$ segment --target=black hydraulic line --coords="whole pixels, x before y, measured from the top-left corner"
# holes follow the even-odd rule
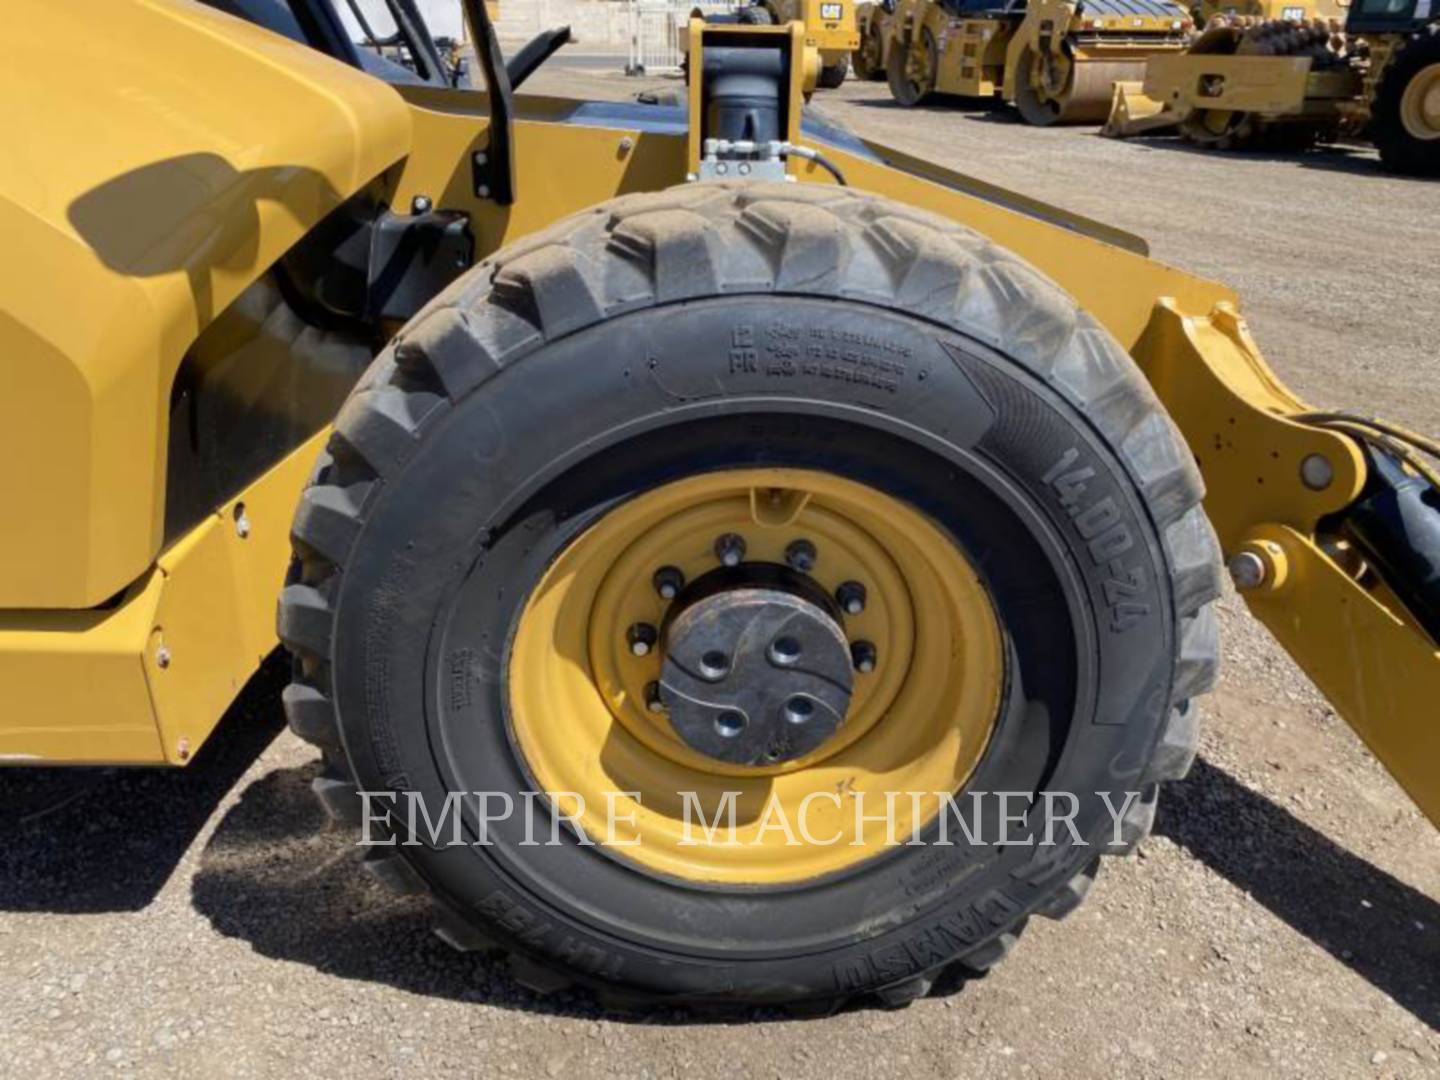
[[[848,186],[848,182],[840,168],[819,152],[813,152],[812,160],[828,171],[841,186]]]

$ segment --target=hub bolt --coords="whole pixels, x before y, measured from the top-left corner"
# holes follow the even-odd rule
[[[684,586],[685,580],[683,573],[677,568],[672,566],[664,566],[657,570],[653,577],[654,588],[661,598],[668,601],[673,600]]]
[[[842,610],[848,615],[857,615],[864,611],[867,597],[865,585],[855,581],[846,581],[836,588],[836,599]]]
[[[723,679],[730,669],[730,658],[724,653],[718,650],[709,650],[700,657],[700,675],[708,681],[715,682]]]
[[[655,681],[650,681],[645,688],[646,709],[652,713],[661,713],[665,712],[665,706],[659,692],[659,684]]]
[[[714,545],[714,552],[717,559],[724,566],[733,568],[739,565],[744,560],[746,552],[746,544],[744,538],[734,533],[726,533],[717,538]]]
[[[771,644],[769,650],[770,659],[774,664],[787,667],[795,664],[798,660],[802,651],[800,643],[796,638],[786,635],[775,639]]]
[[[817,552],[814,544],[804,538],[791,542],[787,547],[785,553],[785,559],[790,568],[801,573],[809,573],[814,567],[817,557]]]
[[[851,644],[851,651],[852,661],[856,670],[865,673],[873,672],[877,664],[878,656],[875,645],[868,641],[862,640]]]
[[[658,639],[657,630],[652,626],[645,623],[635,623],[628,628],[626,635],[631,653],[638,657],[646,656],[652,651]]]
[[[814,713],[814,703],[808,698],[801,696],[793,696],[785,703],[785,718],[790,724],[801,725],[807,722]]]
[[[719,713],[715,720],[715,726],[717,733],[726,738],[732,738],[740,734],[746,726],[747,722],[746,717],[741,713],[732,709]]]

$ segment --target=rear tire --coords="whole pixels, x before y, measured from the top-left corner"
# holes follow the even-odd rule
[[[1015,106],[1023,121],[1030,126],[1049,127],[1059,124],[1063,110],[1061,104],[1040,98],[1033,85],[1034,71],[1042,62],[1037,54],[1027,49],[1019,59],[1016,86]]]
[[[1096,873],[1097,854],[1130,852],[1151,827],[1159,782],[1185,775],[1198,737],[1190,699],[1215,681],[1218,553],[1192,457],[1138,369],[1108,334],[1030,267],[954,222],[850,190],[808,185],[704,185],[618,198],[532,236],[476,266],[407,327],[355,388],[294,521],[296,569],[279,605],[279,634],[297,658],[297,680],[285,699],[292,728],[332,756],[320,793],[340,820],[358,818],[358,790],[423,792],[434,808],[448,791],[525,791],[527,768],[509,733],[508,645],[527,594],[556,554],[627,499],[674,478],[737,465],[817,467],[864,482],[925,512],[974,558],[1007,629],[1011,665],[993,736],[969,785],[980,791],[1075,790],[1082,843],[1030,846],[897,847],[842,873],[782,889],[731,890],[654,876],[566,831],[559,846],[523,846],[522,826],[550,835],[544,802],[491,831],[492,845],[373,847],[365,863],[380,879],[432,895],[442,938],[461,948],[503,948],[518,982],[544,993],[581,982],[619,1005],[648,1001],[781,1004],[812,1013],[870,994],[888,1006],[909,1003],[949,972],[983,972],[1007,952],[1032,913],[1059,919],[1078,904]],[[1113,831],[1096,791],[1136,793]]]
[[[926,72],[918,81],[912,77],[909,68],[910,53],[917,46],[913,43],[897,42],[892,44],[887,59],[887,82],[894,98],[903,107],[914,107],[922,103],[934,90],[938,58],[938,52],[935,41],[928,28],[921,27],[918,47],[923,50]]]
[[[1196,109],[1183,117],[1179,126],[1180,135],[1185,142],[1201,148],[1223,151],[1231,151],[1249,149],[1255,145],[1259,136],[1258,122],[1253,114],[1247,113]]]
[[[819,87],[827,89],[834,89],[839,87],[843,84],[850,69],[850,57],[846,53],[835,64],[822,66],[817,82]]]
[[[880,81],[886,79],[886,70],[884,61],[883,30],[876,19],[863,27],[860,46],[853,52],[851,66],[856,78],[865,81]]]
[[[1432,100],[1440,91],[1440,26],[1432,26],[1406,44],[1382,75],[1372,107],[1371,134],[1385,169],[1399,174],[1422,177],[1440,176],[1440,111],[1419,98]]]

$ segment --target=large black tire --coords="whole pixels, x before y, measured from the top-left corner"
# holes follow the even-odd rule
[[[817,80],[818,86],[825,89],[834,89],[839,87],[844,83],[850,67],[850,57],[846,53],[835,64],[822,66]]]
[[[916,47],[912,42],[893,42],[886,60],[886,77],[893,98],[902,106],[914,107],[924,102],[934,90],[934,82],[938,61],[938,50],[933,36],[927,28],[921,27],[919,32],[920,38],[918,47],[926,51],[928,76],[918,81],[912,79],[907,69],[907,58],[909,50]]]
[[[1440,23],[1411,39],[1383,73],[1372,104],[1370,133],[1385,168],[1398,174],[1425,177],[1440,176],[1440,130],[1433,137],[1419,138],[1405,123],[1402,106],[1406,91],[1418,74],[1440,64]]]
[[[432,895],[442,937],[463,948],[501,947],[519,981],[542,992],[581,982],[618,1001],[772,1003],[822,1011],[867,994],[896,1005],[926,993],[941,973],[983,971],[1004,955],[1032,913],[1059,919],[1083,898],[1103,853],[1128,853],[1151,828],[1159,782],[1184,776],[1196,752],[1196,715],[1188,701],[1215,681],[1218,554],[1192,457],[1137,367],[1110,336],[1037,271],[953,221],[835,186],[705,184],[621,198],[556,224],[476,266],[408,326],[355,388],[294,520],[296,564],[279,606],[279,634],[297,658],[297,678],[284,697],[292,729],[323,749],[327,766],[315,789],[337,820],[358,821],[358,790],[521,791],[530,786],[507,727],[507,643],[527,594],[553,555],[618,501],[685,473],[760,462],[830,470],[903,498],[948,530],[982,572],[1004,626],[1012,669],[996,730],[969,787],[989,791],[1075,790],[1083,804],[1076,821],[1088,845],[1012,846],[899,847],[840,874],[780,889],[718,889],[651,875],[593,845],[519,847],[521,820],[490,831],[493,847],[372,847],[364,864],[393,886]],[[887,379],[859,378],[843,364],[785,368],[762,328],[791,325],[883,347]],[[433,693],[452,673],[440,660],[460,640],[476,662],[463,694]],[[1093,792],[1138,791],[1113,844]],[[760,363],[733,366],[735,334],[750,327]],[[466,594],[488,597],[456,630],[454,611]]]
[[[774,25],[776,21],[772,12],[764,6],[754,5],[741,10],[738,17],[739,23],[747,25]]]
[[[884,28],[879,14],[865,21],[861,28],[861,43],[853,53],[851,67],[856,77],[863,81],[883,81],[887,76],[884,60],[884,49],[883,40]]]

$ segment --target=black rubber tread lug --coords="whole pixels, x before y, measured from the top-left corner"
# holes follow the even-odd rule
[[[393,476],[413,451],[421,423],[443,404],[443,399],[431,393],[409,393],[394,385],[381,385],[355,394],[347,402],[337,418],[336,427],[348,445],[382,478]]]
[[[1074,875],[1052,894],[1034,913],[1053,920],[1060,920],[1066,917],[1081,905],[1099,873],[1099,863],[1097,858]]]
[[[1208,605],[1181,621],[1181,638],[1172,698],[1178,701],[1187,701],[1212,690],[1218,681],[1219,671],[1219,632],[1218,619],[1213,605]]]
[[[1004,932],[958,958],[956,962],[962,969],[978,974],[984,974],[1005,958],[1014,948],[1024,927],[1025,922],[1023,918],[1012,930]]]
[[[1133,853],[1142,841],[1149,836],[1153,828],[1158,804],[1158,784],[1150,783],[1143,788],[1138,798],[1131,801],[1119,823],[1119,845],[1107,846],[1105,853],[1122,857]]]
[[[428,891],[425,882],[409,862],[392,846],[374,846],[367,848],[360,861],[364,869],[389,890],[398,895],[415,895]]]
[[[1172,708],[1158,744],[1152,756],[1145,775],[1147,781],[1180,780],[1189,773],[1198,751],[1200,729],[1198,708],[1192,700],[1184,700]]]
[[[844,996],[832,996],[827,998],[815,999],[785,1003],[782,1008],[786,1014],[796,1019],[822,1019],[832,1017],[841,1011],[848,1002]]]
[[[1163,531],[1189,513],[1203,491],[1203,483],[1191,452],[1168,415],[1159,409],[1148,413],[1130,429],[1120,444],[1120,450],[1140,485],[1151,512]]]
[[[326,771],[312,780],[312,789],[334,824],[358,829],[362,823],[362,803],[353,781],[334,768]]]
[[[491,952],[500,948],[496,941],[461,916],[442,905],[435,903],[432,932],[443,942],[455,951],[464,953]]]
[[[1172,575],[1176,611],[1182,617],[1192,615],[1221,595],[1221,564],[1219,543],[1214,530],[1198,502],[1165,529],[1163,540]],[[1177,698],[1189,695],[1176,694]]]
[[[333,619],[333,613],[328,601],[319,589],[307,584],[289,584],[283,590],[278,608],[277,627],[278,637],[291,651],[307,653],[316,657],[328,657]]]
[[[365,484],[343,487],[328,484],[308,487],[303,494],[292,525],[292,538],[337,567],[343,564],[360,527],[360,507],[371,485]]]
[[[500,356],[516,347],[517,341],[502,345],[477,333],[463,309],[447,306],[415,325],[395,346],[397,364],[414,369],[422,365],[428,367],[437,383],[451,402],[461,398],[500,370]],[[513,330],[525,325],[520,334],[522,341],[538,345],[541,336],[526,324],[511,320]]]
[[[305,683],[296,681],[289,684],[282,693],[282,703],[290,729],[300,738],[312,744],[326,748],[338,745],[339,738],[334,708],[329,698],[319,689]]]
[[[582,263],[589,262],[568,246],[556,243],[544,246],[507,262],[496,275],[495,286],[518,296],[521,290],[528,290],[538,325],[547,339],[558,337],[598,321],[604,314],[601,299],[588,280],[591,270]]]
[[[564,972],[524,955],[511,952],[507,958],[507,969],[512,979],[520,985],[540,995],[549,995],[575,986],[575,980]]]
[[[874,991],[875,997],[887,1008],[903,1008],[928,995],[934,984],[934,977],[929,974],[919,974]]]
[[[307,670],[328,662],[330,636],[327,573],[339,574],[364,514],[369,483],[382,485],[403,467],[427,422],[543,343],[625,310],[702,296],[775,291],[845,297],[912,312],[1004,349],[1083,411],[1121,456],[1162,533],[1180,628],[1170,716],[1144,773],[1145,794],[1125,813],[1117,855],[1134,850],[1153,825],[1158,780],[1180,777],[1194,758],[1198,716],[1186,699],[1212,686],[1216,664],[1214,601],[1220,590],[1219,546],[1199,504],[1204,489],[1190,453],[1137,366],[1102,328],[1041,274],[964,226],[921,210],[831,185],[704,185],[625,196],[562,220],[485,261],[435,299],[374,364],[345,407],[312,482],[327,493],[308,496],[294,535],[305,572],[281,599],[282,639],[304,657]],[[358,822],[359,799],[344,770],[333,709],[312,683],[329,684],[322,669],[296,685],[285,704],[298,733],[325,748],[332,764],[314,786],[333,816]],[[953,962],[950,971],[985,972],[1008,953],[1025,925],[1025,918]],[[540,994],[569,988],[576,980],[542,961],[511,952],[515,980]],[[1097,869],[1093,863],[1038,900],[1035,911],[1056,919],[1079,905]],[[460,950],[496,947],[471,921],[437,903],[436,933]],[[872,993],[894,1005],[928,992],[938,971]],[[844,1007],[849,995],[790,1005],[796,1015]],[[626,1006],[653,999],[618,987],[612,997]]]
[[[719,273],[712,242],[713,232],[706,219],[689,209],[667,208],[622,217],[609,235],[608,248],[645,272],[650,287],[644,290],[661,303],[720,292]],[[638,297],[621,293],[615,297],[611,307],[633,304]]]

